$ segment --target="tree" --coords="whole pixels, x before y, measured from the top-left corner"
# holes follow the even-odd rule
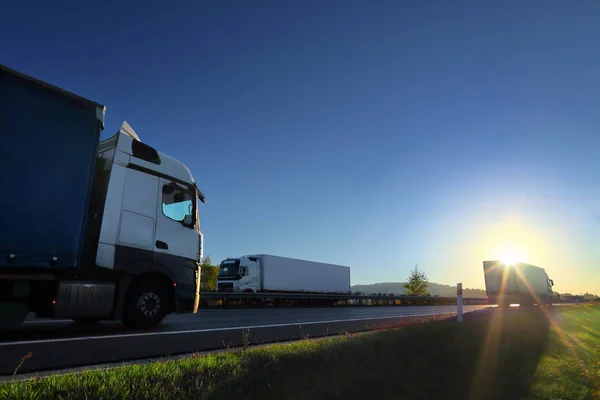
[[[212,265],[212,261],[210,256],[207,256],[202,259],[201,266],[201,291],[215,291],[217,283],[219,267]]]
[[[201,264],[202,266],[206,265],[207,266],[212,266],[212,260],[209,254],[202,259]]]
[[[428,279],[425,272],[419,270],[417,265],[414,266],[416,267],[412,270],[407,282],[404,286],[406,290],[405,292],[407,295],[418,296],[427,296]]]
[[[561,294],[558,292],[553,292],[552,297],[553,301],[560,301],[561,299]]]

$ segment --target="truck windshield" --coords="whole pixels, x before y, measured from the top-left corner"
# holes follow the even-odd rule
[[[240,277],[240,264],[239,260],[229,260],[221,262],[218,274],[218,278],[236,278]]]

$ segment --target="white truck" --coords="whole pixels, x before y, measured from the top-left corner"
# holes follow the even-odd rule
[[[552,305],[552,288],[554,283],[543,268],[522,262],[518,262],[512,265],[509,265],[501,261],[483,261],[486,290],[490,304],[496,304],[501,307],[506,307],[512,304],[519,304],[522,306],[529,306],[535,303],[539,305]]]
[[[220,263],[217,286],[217,291],[252,292],[274,292],[328,294],[350,294],[350,267],[264,254],[257,254],[225,259]]]
[[[204,198],[187,167],[179,161],[142,142],[126,121],[114,136],[100,142],[100,133],[104,126],[105,106],[0,65],[0,165],[2,172],[2,191],[0,213],[0,324],[22,323],[29,312],[39,317],[90,322],[108,319],[121,320],[131,328],[147,328],[157,325],[169,312],[196,312],[199,303],[200,263],[203,246],[197,209]]]

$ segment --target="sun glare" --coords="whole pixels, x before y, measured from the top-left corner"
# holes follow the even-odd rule
[[[540,233],[538,229],[515,216],[496,223],[486,225],[485,230],[482,231],[481,237],[477,242],[477,250],[485,260],[498,260],[507,265],[514,265],[519,262],[536,262],[541,263],[546,261],[544,255],[554,253],[556,246],[552,246],[548,239],[546,233]]]
[[[520,260],[519,258],[512,256],[508,256],[510,257],[503,257],[500,261],[507,266],[513,266],[519,262]]]
[[[515,246],[503,246],[498,252],[499,259],[506,265],[515,265],[516,263],[525,261],[525,254],[522,250]]]

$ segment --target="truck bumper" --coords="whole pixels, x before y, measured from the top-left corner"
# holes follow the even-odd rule
[[[178,284],[175,290],[175,313],[195,313],[198,311],[200,296],[201,267],[196,268],[196,278],[194,283]]]
[[[194,286],[190,285],[178,285],[175,291],[175,313],[196,313],[198,309],[200,293],[196,291]]]
[[[511,304],[520,304],[522,300],[519,295],[511,294],[492,294],[488,296],[489,304],[502,306],[508,306]]]

